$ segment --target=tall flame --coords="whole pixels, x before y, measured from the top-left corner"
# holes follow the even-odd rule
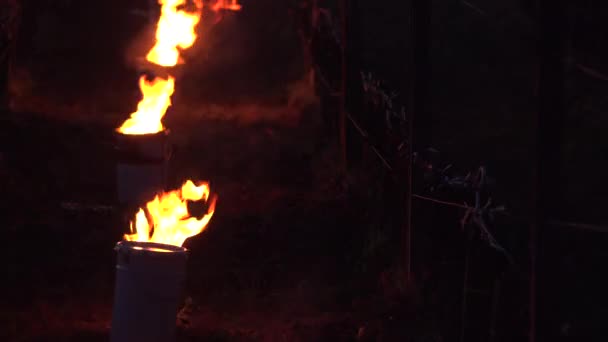
[[[192,12],[185,11],[186,0],[159,0],[161,6],[161,14],[156,31],[156,42],[145,58],[150,62],[164,67],[175,66],[180,60],[179,48],[186,49],[193,45],[197,37],[195,29],[200,20],[203,5],[201,0],[194,0],[196,10]],[[140,80],[140,90],[142,94],[142,100],[138,103],[137,111],[116,130],[123,134],[135,135],[140,134],[150,134],[157,133],[163,130],[162,119],[171,103],[170,98],[174,91],[174,78],[170,76],[166,79],[157,77],[151,82],[147,82],[143,76]]]
[[[181,189],[159,195],[146,204],[147,214],[142,208],[136,213],[135,221],[131,223],[131,234],[127,234],[123,237],[128,241],[152,242],[178,246],[182,246],[186,239],[202,232],[207,226],[215,211],[216,197],[212,196],[207,213],[200,218],[190,217],[188,210],[188,201],[208,201],[210,197],[210,189],[207,183],[196,185],[189,179],[182,185]]]
[[[197,36],[195,30],[201,18],[203,6],[202,0],[193,0],[195,11],[186,11],[187,0],[158,0],[161,5],[161,15],[158,22],[155,36],[156,40],[155,44],[146,56],[146,60],[154,64],[164,67],[172,67],[182,62],[179,49],[188,49],[195,43]],[[142,76],[140,80],[140,90],[142,94],[142,99],[138,105],[137,109],[123,125],[116,130],[121,133],[132,135],[157,133],[163,130],[162,119],[171,103],[170,98],[174,91],[174,80],[170,75],[168,79],[156,78],[151,82],[146,82]],[[237,0],[217,0],[212,9],[216,11],[223,9],[237,11],[242,8]]]

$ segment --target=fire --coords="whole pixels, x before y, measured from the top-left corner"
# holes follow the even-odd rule
[[[197,37],[195,30],[196,26],[199,22],[203,5],[201,0],[194,0],[196,9],[193,13],[186,11],[182,8],[186,5],[186,0],[159,0],[161,6],[161,16],[158,22],[156,33],[156,43],[145,58],[150,62],[165,67],[174,66],[181,61],[178,48],[186,49],[193,45]],[[170,75],[167,79],[157,77],[150,83],[142,76],[139,83],[143,98],[138,105],[137,111],[130,116],[118,130],[119,133],[132,135],[157,133],[163,131],[162,119],[171,103],[171,97],[174,91],[175,81]]]
[[[161,6],[161,13],[156,30],[156,42],[146,56],[146,60],[154,64],[164,67],[171,67],[183,62],[180,56],[180,49],[188,49],[195,43],[197,36],[195,30],[201,18],[203,6],[202,0],[158,0]],[[145,77],[140,78],[140,88],[143,98],[138,104],[137,111],[132,114],[117,131],[123,134],[133,135],[157,133],[163,131],[162,119],[171,103],[171,97],[174,91],[175,81],[170,75],[167,79],[157,77],[151,82],[146,81]],[[212,8],[216,11],[222,9],[237,11],[242,8],[237,0],[218,0]],[[187,7],[194,7],[190,12]]]
[[[130,118],[126,120],[118,130],[120,133],[132,135],[151,134],[161,132],[164,128],[161,121],[171,103],[171,96],[174,91],[174,77],[169,77],[168,79],[156,78],[152,81],[148,81],[144,75],[139,79],[139,86],[143,97],[137,107],[137,111],[131,114]]]
[[[161,16],[158,23],[156,33],[156,43],[146,56],[147,60],[158,65],[167,67],[174,66],[181,61],[178,47],[182,49],[186,49],[191,47],[197,39],[197,35],[195,29],[200,20],[202,8],[202,1],[195,1],[196,9],[193,13],[177,8],[186,4],[186,0],[159,0],[161,6]]]
[[[178,246],[182,246],[186,239],[202,232],[207,226],[213,215],[217,197],[212,196],[208,211],[201,218],[191,217],[188,211],[188,202],[208,201],[210,197],[210,189],[207,183],[196,185],[190,180],[184,183],[180,189],[158,195],[151,201],[146,204],[147,214],[144,209],[140,208],[135,217],[135,222],[131,224],[131,234],[127,234],[123,237],[128,241],[149,242]]]

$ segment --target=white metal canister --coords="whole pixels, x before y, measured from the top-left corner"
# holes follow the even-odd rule
[[[154,243],[122,241],[116,244],[117,258],[115,288],[111,330],[111,342],[170,342],[175,340],[176,322],[177,311],[185,280],[187,256],[188,252],[186,248]]]
[[[156,134],[138,135],[129,135],[117,134],[117,148],[119,156],[116,167],[118,201],[122,204],[138,206],[153,199],[154,195],[165,189],[168,163],[170,156],[170,149],[167,141],[168,131],[164,131]]]

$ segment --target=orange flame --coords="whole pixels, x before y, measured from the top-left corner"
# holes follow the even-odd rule
[[[158,23],[156,33],[156,43],[145,58],[150,62],[162,66],[175,66],[180,60],[178,47],[184,49],[191,47],[196,40],[195,26],[199,23],[203,5],[201,0],[195,0],[196,12],[188,12],[182,9],[187,0],[159,0],[161,6],[161,16]],[[169,75],[169,79],[156,78],[151,82],[146,81],[144,77],[140,78],[140,88],[143,97],[139,104],[136,112],[130,116],[117,131],[123,134],[133,135],[158,133],[163,130],[162,119],[171,103],[171,96],[174,91],[174,78]]]
[[[131,234],[127,234],[123,237],[128,241],[149,242],[159,243],[177,246],[182,246],[186,239],[202,232],[206,228],[214,213],[217,196],[212,196],[208,211],[202,218],[190,217],[187,205],[188,201],[208,201],[210,196],[210,189],[207,183],[196,185],[189,179],[182,185],[181,189],[159,195],[145,205],[149,216],[141,207],[135,218],[135,222],[131,224]]]
[[[183,62],[181,58],[179,49],[187,49],[195,43],[197,36],[195,30],[200,20],[203,7],[202,0],[193,0],[195,10],[190,12],[185,10],[188,0],[158,0],[161,5],[161,15],[157,25],[156,34],[156,43],[146,56],[146,60],[154,64],[164,67],[171,67]],[[143,98],[139,103],[136,111],[131,116],[117,131],[123,134],[133,135],[157,133],[163,131],[162,119],[171,103],[171,96],[174,91],[174,78],[170,76],[167,80],[157,77],[151,82],[146,81],[143,76],[140,80],[140,88]],[[237,0],[218,0],[212,9],[216,10],[225,9],[239,11],[241,7]]]
[[[196,12],[189,12],[177,8],[186,4],[186,0],[159,0],[161,6],[161,16],[157,26],[156,35],[156,44],[149,52],[146,57],[147,60],[158,65],[168,67],[177,65],[181,60],[178,48],[186,49],[192,46],[198,37],[195,31],[196,26],[200,20],[202,8],[202,1],[195,1],[196,8]]]
[[[242,7],[238,2],[238,0],[216,0],[218,1],[214,4],[213,9],[214,11],[218,11],[224,9],[226,10],[239,11],[243,8]]]
[[[118,130],[119,133],[132,135],[151,134],[162,131],[164,128],[161,121],[171,103],[171,96],[174,91],[174,77],[169,77],[168,79],[156,78],[151,82],[147,80],[145,76],[142,76],[139,81],[139,86],[142,93],[142,99],[138,104],[137,111],[131,114],[130,118],[126,120]]]

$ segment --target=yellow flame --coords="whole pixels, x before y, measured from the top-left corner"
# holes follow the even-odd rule
[[[191,12],[186,10],[187,0],[159,0],[161,7],[161,15],[156,28],[156,40],[155,44],[146,56],[146,60],[154,64],[165,67],[170,67],[182,62],[179,49],[187,49],[195,43],[197,36],[195,30],[200,20],[203,7],[202,0],[193,0],[195,9]],[[135,135],[142,134],[151,134],[160,132],[165,129],[162,124],[162,120],[168,108],[171,104],[171,96],[174,91],[174,80],[171,76],[167,79],[157,78],[148,83],[143,76],[140,80],[140,88],[143,98],[138,105],[137,111],[132,114],[117,131],[123,134]],[[238,11],[241,7],[237,0],[218,0],[212,8],[216,11],[222,9]]]
[[[163,130],[162,119],[171,103],[171,96],[174,91],[174,77],[169,77],[168,79],[156,78],[149,82],[144,75],[139,79],[139,85],[142,95],[142,99],[138,104],[137,111],[131,114],[130,119],[129,117],[117,131],[123,134],[136,135],[157,133]]]
[[[187,205],[188,201],[203,201],[207,202],[210,196],[210,189],[207,183],[202,183],[195,185],[190,179],[182,185],[181,189],[162,194],[157,196],[145,205],[149,215],[141,208],[136,215],[134,223],[131,223],[131,230],[132,234],[127,234],[123,237],[128,241],[149,242],[161,243],[169,245],[182,246],[186,239],[200,233],[206,228],[214,213],[215,209],[216,197],[212,197],[208,212],[200,218],[190,217]]]
[[[197,39],[197,35],[195,29],[200,20],[202,8],[202,1],[195,1],[196,8],[196,12],[188,12],[182,9],[177,8],[186,4],[186,0],[159,0],[161,6],[161,16],[158,23],[156,33],[156,43],[147,55],[146,59],[151,62],[158,65],[167,67],[174,66],[180,62],[180,54],[178,48],[186,49],[192,46]]]
[[[183,8],[187,0],[159,0],[161,6],[161,16],[158,23],[156,33],[156,43],[147,55],[146,59],[152,63],[162,66],[175,66],[180,59],[178,47],[184,49],[193,45],[197,37],[195,31],[196,26],[199,22],[203,5],[201,0],[195,0],[196,12],[187,12]],[[168,79],[156,78],[151,82],[146,81],[145,77],[141,77],[139,83],[143,98],[138,105],[137,111],[131,114],[130,118],[123,123],[118,132],[131,135],[159,133],[163,130],[162,119],[171,103],[171,96],[174,91],[174,77],[168,77]]]

